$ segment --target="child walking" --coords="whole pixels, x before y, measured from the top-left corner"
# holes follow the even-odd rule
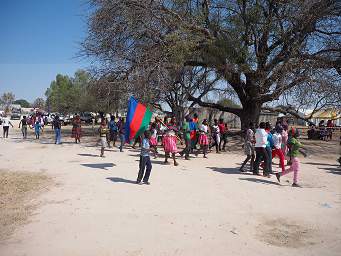
[[[299,149],[302,148],[302,144],[298,141],[299,134],[298,130],[294,129],[293,129],[289,131],[289,134],[291,138],[288,143],[290,147],[291,167],[285,170],[281,173],[277,173],[276,176],[279,183],[280,181],[280,177],[288,174],[289,173],[294,172],[293,182],[292,186],[295,187],[301,187],[298,183],[298,173],[300,169],[300,162],[298,156],[299,153],[302,153],[306,158],[306,154],[302,151]]]
[[[216,153],[221,153],[219,152],[220,136],[220,130],[218,124],[218,120],[216,119],[214,119],[214,123],[212,127],[212,136],[214,143],[209,147],[211,148],[215,147],[216,149]]]
[[[19,125],[19,129],[21,126],[22,136],[23,134],[23,139],[26,139],[27,137],[27,132],[28,122],[26,116],[23,116],[23,118],[20,122]]]
[[[109,131],[108,130],[106,123],[106,121],[102,119],[101,124],[98,130],[100,135],[101,145],[101,152],[100,157],[104,157],[104,152],[106,146],[107,148],[107,135]]]
[[[254,163],[255,155],[255,150],[254,146],[255,142],[254,129],[254,124],[251,122],[250,121],[249,127],[246,133],[244,144],[244,151],[247,157],[246,158],[242,164],[242,165],[240,168],[240,172],[245,172],[244,168],[248,161],[251,160],[250,165],[250,172],[253,172]]]
[[[209,130],[208,129],[208,124],[206,119],[204,119],[201,126],[200,127],[199,132],[200,130],[199,140],[199,144],[203,151],[204,158],[207,158],[207,154],[209,145],[208,134]]]
[[[34,125],[34,127],[36,139],[39,139],[40,137],[40,131],[42,128],[41,123],[37,120]]]
[[[154,158],[157,158],[158,151],[157,150],[157,126],[155,122],[151,124],[150,133],[150,140],[149,138],[150,143],[150,147],[154,149]]]
[[[175,135],[175,131],[172,129],[168,129],[166,132],[166,133],[163,138],[163,143],[165,154],[165,164],[169,163],[168,162],[168,158],[172,155],[174,166],[178,166],[178,164],[176,160],[175,155],[178,151],[177,146],[177,138]]]
[[[150,158],[149,153],[152,149],[150,145],[151,134],[149,130],[144,132],[144,137],[141,144],[141,149],[139,165],[139,171],[137,179],[136,184],[142,184],[141,182],[142,180],[144,184],[150,185],[149,179],[152,168],[152,164]]]

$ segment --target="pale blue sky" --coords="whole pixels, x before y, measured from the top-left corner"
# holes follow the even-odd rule
[[[86,28],[86,16],[89,10],[85,0],[0,0],[0,94],[10,91],[14,93],[17,99],[22,98],[32,102],[35,98],[43,96],[46,89],[58,73],[73,75],[76,70],[80,68],[85,68],[89,65],[86,61],[76,58],[79,48],[79,44],[85,36]]]

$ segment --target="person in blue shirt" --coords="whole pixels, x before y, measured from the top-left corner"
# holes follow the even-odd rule
[[[266,151],[269,161],[267,161],[268,166],[267,167],[267,172],[263,175],[269,177],[272,172],[272,149],[274,146],[274,144],[271,131],[272,128],[270,123],[268,122],[266,122],[265,127],[265,131],[268,133],[266,147]]]
[[[144,184],[150,185],[149,179],[152,168],[152,166],[150,158],[150,150],[151,152],[150,142],[151,134],[149,130],[148,130],[144,132],[144,137],[141,144],[141,149],[139,167],[139,171],[136,183],[138,184],[142,184],[142,180]]]
[[[36,139],[39,139],[40,137],[40,131],[42,128],[40,122],[37,120],[34,125],[34,127]]]
[[[117,140],[118,130],[118,126],[115,120],[115,116],[112,115],[111,118],[110,122],[108,123],[108,127],[110,131],[110,133],[109,146],[110,148],[110,143],[112,140],[113,144],[113,147],[115,147],[115,144]]]

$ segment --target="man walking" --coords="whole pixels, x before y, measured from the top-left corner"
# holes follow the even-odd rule
[[[9,118],[5,115],[3,119],[2,118],[3,134],[3,138],[8,138],[9,128],[9,126],[12,126],[13,129],[13,127],[12,123],[11,123]]]

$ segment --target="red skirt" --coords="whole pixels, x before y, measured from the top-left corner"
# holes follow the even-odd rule
[[[157,139],[156,138],[152,136],[150,139],[150,145],[155,146],[157,146]]]
[[[163,141],[164,149],[165,153],[176,153],[178,152],[177,145],[177,138],[174,136],[166,135],[163,137]]]
[[[81,127],[73,127],[72,130],[72,138],[80,138],[81,136]]]
[[[200,134],[199,139],[199,144],[202,145],[209,145],[209,143],[208,138],[206,134]]]

